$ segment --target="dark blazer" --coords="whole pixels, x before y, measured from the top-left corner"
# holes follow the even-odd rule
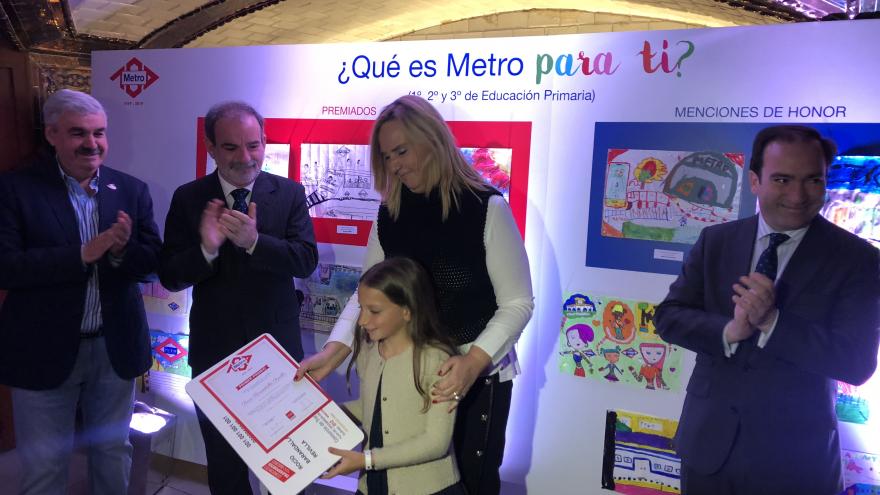
[[[832,494],[841,491],[841,472],[835,401],[838,380],[858,385],[866,381],[876,369],[880,320],[880,259],[876,248],[817,215],[776,284],[777,303],[780,313],[774,332],[764,348],[757,348],[756,338],[742,342],[732,358],[725,358],[722,340],[723,327],[733,316],[732,285],[749,270],[757,229],[757,215],[750,218],[704,229],[667,296],[656,311],[655,322],[662,339],[697,352],[696,366],[691,376],[675,442],[684,463],[701,474],[711,474],[721,468],[736,441],[748,455],[749,470],[774,493]]]
[[[93,270],[97,270],[105,341],[113,368],[121,378],[130,379],[144,373],[151,364],[148,328],[138,282],[147,280],[156,268],[161,240],[153,218],[152,203],[148,188],[142,181],[106,166],[100,166],[99,191],[97,195],[99,210],[99,233],[107,229],[116,221],[118,209],[124,211],[132,218],[132,232],[120,265],[113,267],[106,256],[87,268],[81,261],[81,243],[76,215],[56,162],[53,156],[27,168],[0,176],[0,288],[10,290],[0,314],[0,382],[15,387],[38,390],[56,388],[69,376],[75,361],[79,344],[87,282]]]
[[[181,186],[175,191],[165,225],[165,240],[160,257],[159,277],[165,287],[175,292],[193,286],[193,300],[190,317],[190,351],[189,362],[195,374],[200,373],[262,333],[269,332],[297,360],[303,356],[299,325],[299,303],[295,293],[293,277],[305,278],[313,272],[317,264],[317,249],[312,224],[305,201],[304,188],[294,181],[263,172],[258,175],[253,188],[251,201],[257,204],[257,219],[258,241],[252,255],[228,241],[220,247],[218,258],[209,265],[201,250],[199,229],[202,212],[209,201],[216,198],[225,201],[217,172]]]

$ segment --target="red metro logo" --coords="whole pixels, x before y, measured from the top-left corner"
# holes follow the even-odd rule
[[[132,58],[127,62],[109,78],[114,81],[119,79],[120,88],[127,93],[130,97],[135,98],[142,92],[153,84],[160,77],[137,58]]]
[[[232,358],[226,372],[228,373],[233,372],[241,372],[245,371],[249,368],[249,364],[252,358],[252,355],[240,355]]]

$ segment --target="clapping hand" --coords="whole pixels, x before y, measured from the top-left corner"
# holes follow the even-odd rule
[[[219,199],[213,199],[207,203],[201,217],[199,231],[201,243],[206,252],[212,255],[218,254],[219,247],[226,241],[226,236],[221,232],[219,220],[223,212],[225,206],[223,201]]]
[[[735,294],[733,300],[738,309],[745,312],[749,324],[763,331],[768,330],[767,323],[772,320],[776,312],[774,282],[768,277],[762,273],[754,272],[746,276],[740,277],[739,282],[733,286]]]
[[[94,237],[82,246],[81,251],[81,258],[84,264],[91,264],[96,262],[101,258],[109,251],[116,256],[122,255],[130,237],[132,224],[129,216],[123,211],[117,212],[117,221],[109,228]]]
[[[256,226],[257,208],[256,203],[250,202],[248,209],[248,214],[246,215],[238,211],[227,209],[223,211],[218,220],[220,232],[235,245],[242,248],[247,249],[251,248],[256,241],[258,235]]]
[[[108,230],[113,239],[113,243],[109,249],[114,256],[121,257],[124,253],[125,248],[131,236],[132,224],[131,218],[125,212],[120,210],[117,214],[117,220]]]

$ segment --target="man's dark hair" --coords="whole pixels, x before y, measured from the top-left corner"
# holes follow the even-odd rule
[[[814,128],[797,125],[781,125],[763,128],[754,139],[749,169],[760,177],[763,166],[763,154],[768,145],[773,142],[796,143],[804,143],[815,142],[820,146],[826,168],[833,160],[837,151],[835,143],[831,140],[822,136]]]
[[[217,121],[225,117],[249,115],[253,116],[257,121],[262,132],[264,132],[264,120],[261,114],[255,110],[252,106],[244,102],[238,101],[228,101],[216,104],[210,108],[205,118],[204,125],[204,131],[207,138],[212,144],[216,144],[215,137],[215,128]]]

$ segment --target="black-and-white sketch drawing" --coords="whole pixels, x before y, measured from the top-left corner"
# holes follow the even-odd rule
[[[312,218],[323,218],[369,220],[375,220],[381,197],[374,189],[370,170],[369,145],[333,144],[318,144],[302,143],[301,148],[300,167],[300,181],[305,188],[309,210]]]

